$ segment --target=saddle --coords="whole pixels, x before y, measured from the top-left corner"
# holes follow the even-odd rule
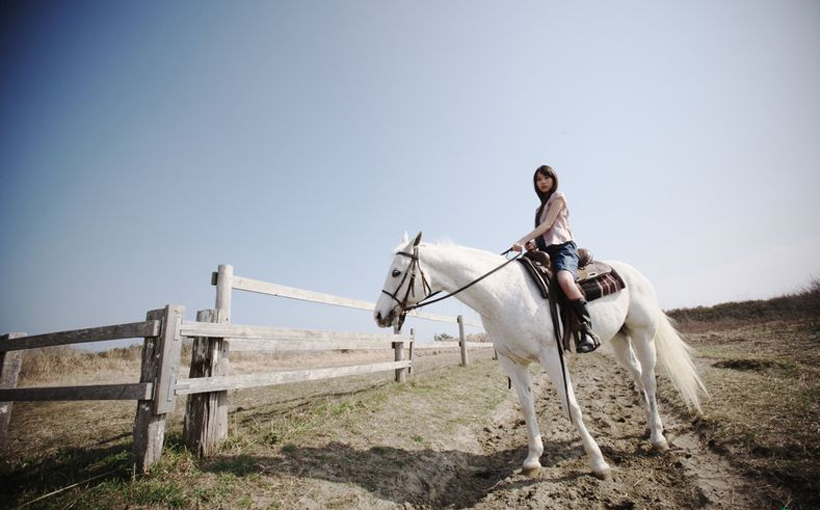
[[[580,334],[581,324],[573,312],[564,293],[553,276],[549,255],[545,252],[536,250],[527,252],[519,259],[533,279],[543,298],[548,300],[553,319],[556,336],[562,338],[564,350],[571,351],[572,345],[571,338]],[[621,290],[626,286],[619,274],[608,264],[594,260],[591,250],[579,249],[579,276],[576,283],[587,302],[591,302],[604,296],[612,294]],[[563,330],[562,335],[558,324],[559,315]]]

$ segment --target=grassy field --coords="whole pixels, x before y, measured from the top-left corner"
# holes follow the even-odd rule
[[[604,355],[581,356],[571,361],[580,403],[608,458],[615,463],[616,481],[608,484],[585,476],[583,454],[570,429],[563,425],[548,383],[539,382],[546,396],[539,417],[551,460],[540,479],[529,480],[517,473],[526,450],[518,407],[496,362],[483,355],[468,367],[457,367],[454,354],[445,362],[434,356],[419,358],[419,369],[405,385],[393,383],[384,374],[231,393],[230,436],[216,456],[198,460],[181,445],[181,411],[171,416],[164,455],[147,476],[133,476],[130,453],[134,406],[131,402],[15,403],[10,439],[2,448],[2,508],[51,509],[386,508],[558,508],[571,504],[587,508],[738,508],[731,496],[709,497],[709,474],[681,472],[693,456],[710,456],[728,464],[737,479],[725,494],[743,494],[759,508],[820,509],[820,286],[815,282],[805,292],[772,300],[730,304],[669,312],[698,354],[698,364],[711,397],[703,400],[704,416],[688,415],[668,383],[661,378],[662,412],[674,445],[669,458],[651,454],[631,431],[642,428],[642,413],[621,373]],[[95,355],[66,351],[34,353],[24,363],[24,384],[49,384],[59,372],[80,383],[127,379],[138,371],[138,348]],[[640,486],[652,482],[677,493],[662,500]],[[697,438],[700,450],[681,447],[687,434]],[[667,473],[671,465],[681,473]]]

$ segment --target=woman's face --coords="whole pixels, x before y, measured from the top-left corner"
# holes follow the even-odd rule
[[[553,181],[552,177],[545,176],[545,175],[539,172],[536,177],[536,185],[540,192],[544,193],[549,192],[553,185]]]

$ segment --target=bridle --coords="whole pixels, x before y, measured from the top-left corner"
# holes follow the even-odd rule
[[[412,253],[401,252],[397,252],[396,255],[410,258],[411,262],[407,270],[404,274],[399,284],[396,288],[395,292],[391,293],[382,288],[382,293],[388,295],[398,304],[401,309],[397,328],[400,330],[408,313],[417,308],[425,305],[421,302],[438,293],[431,292],[433,291],[420,265],[420,259],[418,253],[418,245],[414,245]],[[415,297],[416,292],[415,290],[417,274],[421,276],[423,297],[414,304],[407,305],[410,297]],[[410,278],[404,295],[401,299],[398,297],[403,285]]]
[[[421,267],[418,249],[418,244],[414,244],[412,253],[398,251],[396,255],[410,258],[411,262],[395,292],[391,293],[382,288],[382,293],[388,295],[398,304],[401,309],[396,329],[400,330],[408,313],[419,308],[436,303],[454,296],[474,285],[520,258],[524,254],[519,254],[474,280],[447,295],[430,300],[441,291],[433,292],[429,282]],[[414,304],[408,304],[410,297],[415,297],[415,282],[419,274],[422,282],[422,291],[425,295]],[[406,290],[402,299],[398,298],[401,288],[410,277]],[[508,250],[501,255],[505,256],[512,250]]]

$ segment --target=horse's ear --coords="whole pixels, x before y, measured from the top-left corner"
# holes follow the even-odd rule
[[[401,245],[404,246],[408,245],[410,241],[409,240],[409,236],[407,232],[405,231],[402,238]]]
[[[422,236],[422,232],[419,232],[414,241],[413,246],[415,247],[419,245],[421,241]]]

